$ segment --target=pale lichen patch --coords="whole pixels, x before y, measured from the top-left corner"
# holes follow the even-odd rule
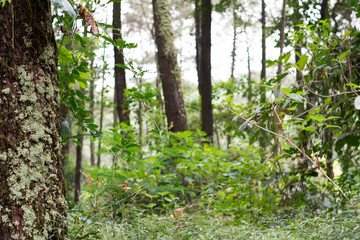
[[[5,93],[7,96],[10,92],[10,88],[6,88],[1,91],[4,95]]]

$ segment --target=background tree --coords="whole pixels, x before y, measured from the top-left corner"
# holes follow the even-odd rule
[[[197,32],[196,36],[198,40],[197,43],[197,56],[198,67],[197,67],[199,79],[199,90],[201,101],[201,130],[205,132],[207,137],[208,137],[212,143],[213,131],[213,117],[212,94],[211,67],[211,19],[212,7],[211,0],[202,0],[198,2],[195,2],[196,6],[195,17],[196,22],[195,24]]]
[[[6,2],[0,8],[0,36],[0,73],[1,77],[0,88],[0,172],[0,216],[0,230],[2,239],[63,239],[66,227],[64,223],[67,208],[65,198],[65,185],[63,176],[60,151],[61,151],[60,135],[59,86],[57,72],[57,47],[55,42],[50,9],[50,1],[46,0],[26,2],[15,0],[10,3]]]
[[[177,60],[177,53],[174,44],[172,23],[167,0],[152,0],[153,8],[154,22],[156,42],[158,53],[159,76],[161,80],[165,101],[165,108],[169,130],[173,132],[184,131],[188,129],[185,106],[181,86],[181,75]]]
[[[125,93],[126,85],[125,68],[123,67],[125,63],[123,52],[123,50],[121,47],[122,36],[121,29],[122,29],[121,22],[121,1],[114,1],[113,4],[113,40],[117,43],[114,47],[115,69],[115,87],[114,96],[116,107],[116,111],[118,118],[119,122],[125,122],[129,123],[129,114],[128,103],[126,102]]]

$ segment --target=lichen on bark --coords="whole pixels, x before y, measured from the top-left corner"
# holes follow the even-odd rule
[[[2,37],[0,41],[0,198],[0,225],[1,239],[63,239],[66,228],[64,221],[66,214],[65,188],[60,155],[61,146],[60,141],[58,82],[56,67],[56,54],[57,50],[51,23],[50,2],[43,0],[25,1],[15,0],[0,9],[0,32]],[[63,229],[60,235],[58,229]]]

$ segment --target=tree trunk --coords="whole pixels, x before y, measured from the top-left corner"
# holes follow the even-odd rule
[[[95,100],[94,93],[94,92],[95,85],[94,80],[95,82],[94,77],[93,77],[90,82],[90,86],[89,93],[91,101],[90,104],[90,118],[93,119],[94,119],[94,98]],[[95,156],[94,152],[95,152],[94,138],[92,136],[90,139],[90,162],[91,166],[95,166]],[[93,65],[94,61],[92,61],[91,64],[91,68],[93,71],[94,73],[94,69]]]
[[[57,47],[53,33],[50,0],[39,0],[27,1],[13,0],[10,5],[7,1],[4,6],[0,6],[0,119],[0,231],[1,239],[63,239],[66,232],[65,220],[67,207],[65,199],[66,186],[64,181],[62,168],[60,132],[60,111],[57,69]]]
[[[115,66],[115,100],[117,116],[119,121],[129,123],[129,111],[124,94],[125,92],[126,86],[125,69],[115,65],[118,64],[125,65],[124,57],[122,49],[114,46]],[[121,23],[121,2],[113,2],[113,39],[115,42],[122,39],[121,28],[122,28]]]
[[[283,0],[281,15],[280,34],[279,46],[280,48],[280,57],[283,53],[285,36],[286,13],[286,6],[287,0]],[[274,109],[273,117],[274,121],[273,122],[277,125],[275,126],[276,132],[276,133],[281,134],[282,127],[281,122],[281,118],[279,115],[280,106],[279,103],[276,103],[276,107]],[[278,136],[274,136],[275,147],[274,156],[274,157],[279,155],[280,153],[280,143],[279,138]],[[282,74],[282,63],[279,63],[278,67],[277,74],[278,75]],[[279,81],[278,85],[277,90],[278,91],[280,92],[281,88],[281,83]]]
[[[152,0],[153,8],[156,43],[158,52],[159,74],[162,84],[163,91],[165,99],[165,109],[168,125],[168,129],[173,132],[184,131],[188,129],[185,106],[181,86],[181,75],[177,60],[177,55],[174,43],[173,31],[171,23],[171,18],[169,10],[168,1],[166,0]]]
[[[231,84],[234,84],[234,75],[236,59],[236,50],[237,32],[237,19],[236,8],[237,10],[236,1],[234,0],[232,1],[233,7],[233,42],[231,55],[232,59],[231,64],[231,71],[230,78]],[[231,146],[232,137],[228,132],[227,137],[227,148],[230,148]],[[227,92],[228,96],[231,93],[230,88]],[[216,131],[217,135],[218,138],[218,131]],[[219,145],[220,147],[220,143],[218,143]],[[215,124],[216,126],[216,121]]]
[[[265,13],[266,15],[265,9],[266,5],[265,4],[265,0],[262,0],[261,9],[262,7],[261,15],[262,35],[262,59],[261,64],[262,62],[261,77],[260,75],[261,79],[262,85],[266,83],[266,24]],[[261,103],[264,103],[266,100],[266,89],[263,85],[261,88]]]
[[[212,143],[213,139],[213,118],[212,95],[211,72],[211,19],[212,7],[211,0],[201,0],[200,15],[200,54],[199,58],[200,66],[198,71],[200,71],[199,78],[199,89],[201,100],[201,113],[202,131],[206,133],[206,136]]]
[[[103,71],[102,86],[101,92],[100,107],[100,119],[99,128],[99,132],[102,132],[103,125],[104,107],[104,93],[105,89],[104,85],[105,79],[105,71]],[[99,138],[98,149],[98,155],[97,166],[100,167],[101,161],[101,155],[100,150],[101,148],[102,138]]]
[[[321,14],[320,20],[324,20],[329,18],[329,13],[328,8],[329,10],[328,1],[330,0],[323,0],[321,4],[320,14]]]
[[[265,0],[261,0],[261,7],[262,9],[261,14],[262,34],[262,59],[261,64],[262,62],[261,76],[261,80],[260,95],[260,99],[261,103],[265,103],[266,101],[266,87],[265,89],[264,85],[266,82],[266,26],[265,13],[266,15],[265,9],[266,5],[265,4]],[[260,154],[263,161],[264,160],[265,144],[265,139],[266,135],[264,131],[259,135]]]
[[[283,0],[281,15],[280,35],[279,45],[280,51],[280,55],[284,54],[283,53],[285,37],[285,33],[286,15],[286,8],[287,0]],[[279,64],[277,73],[278,75],[282,73],[282,64]]]
[[[252,83],[251,66],[250,49],[250,45],[247,40],[247,60],[248,76],[248,89],[247,91],[248,101],[251,102],[253,94],[252,91]]]
[[[81,189],[81,177],[82,159],[83,140],[83,137],[82,137],[78,139],[78,140],[80,144],[76,146],[76,158],[75,177],[75,185],[74,190],[75,188],[74,201],[76,204],[79,200],[79,197]],[[77,135],[81,135],[82,134],[81,130],[79,130]]]

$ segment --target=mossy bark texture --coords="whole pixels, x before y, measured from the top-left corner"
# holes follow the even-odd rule
[[[15,239],[63,239],[65,231],[64,221],[66,216],[65,186],[63,176],[60,151],[61,147],[59,131],[60,124],[58,90],[57,62],[56,55],[57,49],[53,31],[49,0],[14,0],[10,3],[6,3],[4,7],[0,6],[0,240]]]
[[[156,42],[158,53],[159,74],[162,84],[163,91],[165,99],[165,108],[169,130],[175,132],[188,130],[186,111],[181,86],[181,75],[177,60],[177,53],[174,45],[174,41],[171,17],[170,15],[168,1],[166,0],[153,0],[153,9],[155,32]]]

